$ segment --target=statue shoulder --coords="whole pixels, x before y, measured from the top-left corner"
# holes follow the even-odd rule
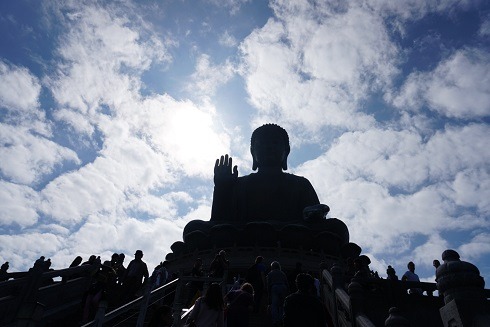
[[[298,183],[307,184],[311,184],[309,180],[305,177],[296,175],[289,173],[284,173],[285,178],[289,181]]]

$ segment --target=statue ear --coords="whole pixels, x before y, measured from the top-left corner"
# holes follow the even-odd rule
[[[283,161],[282,164],[282,168],[283,170],[287,170],[287,156],[286,156]]]
[[[290,152],[290,148],[289,145],[288,145],[285,150],[285,154],[284,158],[282,162],[282,168],[284,171],[287,170],[288,166],[287,168],[287,159]]]
[[[258,164],[255,157],[254,152],[253,144],[252,146],[251,144],[250,151],[250,152],[252,156],[253,161],[252,164],[252,170],[254,171],[258,169]]]

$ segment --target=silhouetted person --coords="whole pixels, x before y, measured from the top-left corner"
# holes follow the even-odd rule
[[[354,260],[352,257],[348,257],[346,261],[346,265],[347,265],[345,273],[345,283],[348,285],[351,281],[351,280],[354,276],[356,272],[356,269],[354,265]]]
[[[186,286],[188,287],[188,295],[187,304],[191,307],[197,294],[202,292],[204,283],[203,281],[189,281]],[[203,263],[201,258],[197,258],[192,268],[191,272],[191,276],[194,277],[202,277],[205,275],[204,274],[202,266]]]
[[[226,155],[216,160],[214,171],[214,188],[211,221],[232,221],[239,222],[262,221],[289,221],[302,220],[304,207],[320,204],[318,197],[310,182],[306,178],[282,172],[287,169],[287,158],[290,152],[289,138],[287,132],[280,126],[273,124],[266,124],[256,129],[252,134],[250,151],[253,159],[253,170],[258,172],[246,176],[238,177],[238,168],[232,164],[232,158]]]
[[[91,255],[87,261],[81,264],[84,265],[91,265],[96,263],[97,259],[98,258],[100,259],[100,257],[97,257],[95,255]]]
[[[362,255],[354,259],[355,274],[354,277],[368,278],[371,277],[371,272],[369,268],[369,264],[371,263],[370,258],[364,255]]]
[[[289,294],[289,290],[287,277],[285,273],[281,271],[281,267],[279,262],[275,261],[271,263],[271,271],[267,275],[267,283],[271,313],[271,316],[273,325],[278,325],[282,322],[283,314],[284,314],[283,307],[285,297]]]
[[[245,283],[237,290],[233,290],[229,292],[225,295],[225,300],[228,304],[227,308],[227,327],[249,327],[249,312],[253,311],[253,306],[254,302],[253,297],[254,290],[252,285],[249,283]]]
[[[293,293],[286,297],[284,304],[284,327],[325,327],[327,324],[326,314],[322,304],[315,295],[315,289],[313,277],[307,274],[301,273],[297,275],[295,283],[296,283],[297,292]]]
[[[387,280],[399,281],[397,280],[399,280],[395,270],[391,265],[389,265],[386,272],[387,272]]]
[[[300,262],[296,262],[294,270],[289,272],[287,276],[288,278],[288,284],[292,293],[297,291],[295,282],[297,275],[303,272],[302,269],[302,263]]]
[[[152,306],[152,312],[150,322],[148,323],[148,327],[171,327],[173,322],[172,312],[172,308],[170,306],[166,305],[155,305],[157,306]]]
[[[81,264],[83,260],[81,256],[77,256],[72,262],[69,266],[69,268],[72,268],[77,267]],[[65,282],[69,280],[70,279],[72,279],[80,277],[80,275],[78,274],[71,274],[70,276],[64,277],[62,278],[62,282]]]
[[[211,262],[209,270],[209,276],[218,278],[223,277],[225,271],[228,267],[229,263],[225,256],[226,255],[225,251],[221,250],[215,257],[213,261]]]
[[[76,267],[80,265],[81,264],[83,260],[81,256],[77,256],[72,262],[69,267],[70,268]]]
[[[212,283],[207,290],[204,296],[197,298],[194,308],[188,318],[186,323],[190,323],[190,322],[195,320],[196,326],[211,326],[224,327],[224,306],[223,297],[220,285],[216,283]]]
[[[114,270],[108,265],[100,265],[100,269],[97,271],[93,277],[93,281],[88,291],[85,295],[83,301],[83,311],[82,322],[87,322],[93,318],[98,307],[100,302],[109,291],[108,290],[115,281],[116,276]],[[100,258],[98,256],[93,264],[100,264]]]
[[[164,262],[160,262],[154,269],[154,270],[151,277],[150,278],[152,286],[152,290],[153,289],[157,288],[165,284],[168,278],[168,273],[166,267],[166,263]]]
[[[9,262],[5,262],[5,263],[1,265],[0,270],[0,282],[3,281],[5,281],[9,279],[7,270],[9,269]]]
[[[248,268],[246,277],[246,281],[252,285],[254,289],[254,312],[257,313],[259,312],[261,301],[264,291],[266,285],[265,274],[266,268],[263,262],[263,256],[257,256],[253,265]]]
[[[135,252],[135,258],[129,264],[126,271],[126,275],[124,279],[123,287],[124,291],[124,297],[126,300],[134,298],[136,293],[138,292],[142,285],[143,278],[146,280],[149,276],[149,274],[146,263],[142,261],[143,253],[140,249]]]
[[[308,271],[308,273],[307,274],[313,277],[314,280],[315,294],[319,300],[321,298],[320,289],[320,281],[315,275],[312,271]],[[295,285],[296,287],[296,283],[295,281]],[[296,289],[297,291],[297,288]]]
[[[116,272],[117,278],[117,282],[120,286],[123,282],[123,280],[126,273],[126,268],[124,267],[124,263],[125,257],[124,253],[120,253],[118,256],[118,258],[114,268]]]
[[[415,273],[415,265],[414,263],[410,261],[407,265],[408,271],[406,271],[402,277],[402,281],[407,281],[420,282],[419,276]],[[410,294],[422,294],[422,289],[418,288],[412,288],[408,290]]]

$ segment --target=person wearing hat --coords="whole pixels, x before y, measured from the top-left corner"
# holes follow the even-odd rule
[[[126,275],[124,279],[123,285],[124,293],[124,299],[127,300],[134,298],[141,287],[143,282],[143,277],[146,280],[149,276],[149,274],[146,263],[142,261],[143,253],[141,250],[136,250],[135,254],[135,258],[129,264],[126,270]]]

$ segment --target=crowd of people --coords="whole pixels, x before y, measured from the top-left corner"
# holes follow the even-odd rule
[[[130,261],[126,268],[124,263],[125,259],[125,253],[114,253],[109,260],[101,262],[100,256],[92,255],[84,262],[81,256],[76,256],[68,268],[73,268],[81,266],[90,265],[98,268],[91,270],[92,283],[83,295],[81,312],[82,312],[81,322],[84,323],[93,319],[100,302],[103,299],[107,301],[109,307],[116,307],[135,298],[141,294],[146,286],[151,287],[153,289],[163,285],[173,277],[166,271],[166,262],[161,262],[156,267],[150,277],[146,262],[142,261],[143,253],[141,250],[136,250],[134,254],[134,259]],[[51,265],[51,259],[41,256],[34,263],[27,273],[32,272],[36,272],[43,273],[52,270]],[[64,283],[83,275],[80,273],[63,273],[60,281],[56,281],[51,278],[42,278],[40,286],[45,286],[56,283]],[[0,282],[9,280],[11,278],[26,276],[18,273],[8,273],[9,262],[5,262],[0,268]]]
[[[257,256],[254,262],[246,271],[244,280],[234,277],[231,289],[226,294],[222,294],[222,287],[217,283],[213,283],[203,292],[203,281],[191,281],[188,285],[190,291],[188,305],[195,305],[187,320],[187,326],[213,326],[248,327],[251,313],[261,314],[266,313],[273,326],[327,326],[328,314],[320,300],[319,280],[310,272],[303,272],[301,263],[296,263],[296,268],[288,273],[283,271],[279,262],[275,260],[267,267],[262,256]],[[202,261],[199,257],[192,268],[191,275],[195,277],[201,277],[205,275],[202,268]],[[213,262],[221,261],[225,268],[229,263],[223,251],[218,254],[221,258],[216,257]],[[207,276],[215,277],[215,264],[211,263]],[[298,301],[304,304],[305,308],[297,306]],[[309,318],[304,318],[305,313]]]
[[[276,259],[267,267],[262,256],[258,256],[245,273],[242,281],[239,276],[234,278],[232,288],[227,294],[222,294],[222,287],[216,283],[211,284],[204,293],[204,280],[193,280],[186,284],[188,306],[195,305],[188,319],[189,326],[213,326],[248,327],[250,313],[266,312],[273,326],[328,326],[331,317],[320,300],[320,280],[311,272],[303,272],[301,262],[297,263],[294,269],[286,273],[282,270],[281,265]],[[77,256],[70,265],[70,268],[87,265],[96,265],[100,267],[94,272],[93,282],[82,298],[82,322],[92,320],[102,298],[114,307],[131,300],[142,294],[144,286],[154,289],[177,277],[168,271],[166,262],[159,263],[150,275],[141,250],[135,250],[134,259],[125,267],[125,254],[115,252],[110,259],[102,263],[100,257],[93,255],[84,262],[82,256]],[[225,251],[220,250],[210,264],[208,271],[204,272],[202,258],[197,258],[189,274],[193,277],[207,277],[221,278],[230,265]],[[353,278],[380,278],[378,274],[369,268],[370,260],[368,256],[362,255],[354,259],[347,259],[345,273],[347,284]],[[41,256],[28,271],[36,270],[43,272],[51,270],[51,260]],[[402,281],[420,281],[413,262],[409,262],[407,266],[408,270],[401,277]],[[171,321],[171,310],[167,306],[159,309],[154,317],[164,317],[154,326],[162,326],[161,321]],[[0,282],[9,279],[9,261],[0,266]],[[386,271],[388,280],[398,280],[395,269],[390,265]],[[64,276],[60,282],[66,282],[81,275],[73,274]],[[418,288],[410,288],[409,294],[421,294],[422,290]],[[43,280],[43,285],[54,283],[53,279]],[[435,259],[432,265],[437,269],[441,264]]]

